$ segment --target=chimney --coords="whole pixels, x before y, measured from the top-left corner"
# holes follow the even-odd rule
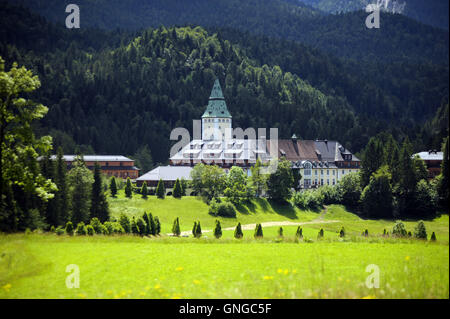
[[[291,138],[293,143],[296,143],[297,142],[297,138],[296,134],[293,134]]]

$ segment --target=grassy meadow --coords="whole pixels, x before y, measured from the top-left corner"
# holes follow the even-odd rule
[[[223,228],[234,227],[238,221],[244,225],[256,223],[281,222],[302,223],[304,240],[296,241],[294,236],[297,225],[283,225],[284,238],[278,238],[277,231],[279,226],[263,227],[264,239],[253,240],[253,229],[244,229],[244,239],[233,239],[233,230],[224,230],[222,239],[215,239],[210,231],[216,218],[208,215],[207,205],[195,197],[157,199],[152,196],[145,200],[137,196],[130,200],[121,195],[117,198],[109,200],[113,216],[117,217],[122,213],[139,216],[146,210],[161,219],[162,235],[156,238],[139,237],[130,235],[114,236],[58,236],[52,233],[40,233],[0,235],[0,298],[257,298],[449,298],[449,223],[447,214],[425,223],[429,234],[434,231],[437,237],[437,242],[380,237],[384,229],[391,231],[395,221],[381,220],[364,220],[337,205],[331,205],[323,212],[304,211],[288,206],[276,206],[262,198],[240,208],[236,218],[220,218]],[[200,239],[168,236],[175,217],[180,217],[182,231],[190,231],[194,220],[200,220],[204,233]],[[70,289],[66,288],[66,267],[71,264],[79,265],[80,272],[80,288]],[[376,264],[380,270],[380,288],[368,289],[365,284],[367,276],[366,266]],[[407,230],[412,232],[418,221],[405,221]],[[342,225],[347,231],[345,239],[337,238]],[[319,240],[317,234],[320,228],[324,228],[324,238]],[[369,238],[360,235],[366,228],[369,232]]]

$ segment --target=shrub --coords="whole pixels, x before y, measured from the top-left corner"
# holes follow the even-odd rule
[[[279,227],[278,232],[278,237],[283,237],[283,228],[281,227]]]
[[[106,222],[105,222],[103,226],[104,226],[106,230],[106,234],[108,234],[109,235],[114,233],[114,229],[113,222],[108,221]]]
[[[340,238],[344,238],[345,236],[345,230],[343,226],[340,231],[339,236]]]
[[[65,231],[68,235],[72,236],[74,232],[73,227],[73,223],[70,221],[69,220],[66,224]]]
[[[236,210],[234,205],[230,202],[224,202],[217,205],[217,214],[218,216],[235,218],[236,216]]]
[[[95,217],[91,219],[90,224],[93,228],[96,234],[101,234],[102,232],[102,225],[99,219]]]
[[[294,204],[298,207],[302,209],[307,209],[316,210],[323,206],[324,195],[318,190],[303,190],[305,191],[301,191],[294,193],[292,200]]]
[[[436,237],[435,232],[432,232],[432,234],[430,238],[431,241],[436,241]]]
[[[75,232],[78,235],[86,235],[87,232],[86,227],[84,222],[79,222],[77,226]]]
[[[407,236],[407,232],[404,225],[401,221],[397,221],[393,228],[392,232],[392,236],[393,235],[397,237],[405,237]]]
[[[92,225],[87,225],[86,227],[86,231],[89,236],[93,236],[95,232],[94,227],[93,229]]]
[[[152,214],[150,213],[144,213],[143,216],[143,218],[146,223],[146,234],[149,235],[156,235],[156,228],[155,219],[154,219]]]
[[[49,231],[53,233],[55,233],[55,228],[53,225],[51,226]]]
[[[222,232],[221,225],[219,220],[216,220],[214,231],[214,235],[218,240],[221,236],[222,238]]]
[[[324,233],[323,229],[320,229],[319,233],[318,234],[318,239],[323,238],[324,237]]]
[[[258,239],[259,238],[263,238],[263,232],[261,224],[257,224],[255,228],[254,237]]]
[[[302,239],[303,237],[301,225],[300,227],[299,225],[296,231],[296,236],[298,239]]]
[[[177,217],[174,221],[173,225],[172,230],[173,235],[178,237],[181,234],[179,222],[179,218]]]
[[[60,226],[59,226],[55,229],[55,233],[58,235],[63,235],[64,233],[64,228],[63,228]]]
[[[234,236],[236,239],[240,239],[243,238],[243,234],[242,230],[241,223],[239,222],[236,227],[235,229]]]
[[[119,222],[123,229],[124,229],[125,233],[130,233],[131,231],[131,226],[130,219],[125,214],[121,214],[119,218]]]
[[[415,229],[414,233],[414,237],[418,239],[427,239],[427,234],[425,225],[423,221],[419,221]]]
[[[369,233],[367,228],[364,232],[364,236],[367,237],[369,236]]]
[[[146,232],[147,226],[145,222],[142,218],[138,218],[136,222],[136,225],[138,229],[138,234],[142,236],[146,235]]]
[[[411,231],[408,231],[407,235],[408,237],[412,237],[412,235]]]
[[[384,229],[383,232],[383,237],[386,237],[387,233],[386,234],[386,229]]]

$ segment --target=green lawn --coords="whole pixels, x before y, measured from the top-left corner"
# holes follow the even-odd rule
[[[130,236],[112,237],[97,236],[91,237],[59,237],[53,234],[0,235],[0,298],[365,298],[449,298],[449,250],[447,244],[412,241],[345,242],[329,241],[306,243],[257,241],[253,240],[173,238],[148,239]],[[71,263],[80,267],[80,289],[66,289],[66,267]],[[380,289],[370,289],[365,286],[368,264],[376,264],[380,270]]]
[[[200,220],[202,228],[214,228],[216,218],[221,221],[222,227],[235,227],[238,221],[242,224],[258,223],[274,221],[281,221],[302,222],[310,221],[318,217],[320,213],[309,211],[303,211],[288,205],[278,205],[270,202],[265,199],[258,199],[253,201],[252,204],[243,205],[238,208],[238,213],[236,218],[221,218],[214,217],[208,214],[208,205],[196,197],[189,196],[178,199],[168,196],[164,199],[159,199],[154,196],[150,196],[146,199],[142,199],[140,195],[135,195],[130,199],[125,197],[121,190],[117,198],[108,198],[111,208],[112,216],[117,218],[122,213],[132,216],[141,217],[144,212],[151,212],[154,216],[158,216],[162,225],[162,232],[171,232],[172,225],[175,218],[179,217],[181,230],[184,231],[191,230],[195,220]]]
[[[117,217],[122,213],[140,217],[145,210],[159,217],[162,223],[162,236],[150,238],[127,235],[119,236],[60,236],[50,233],[0,235],[0,298],[449,298],[449,220],[447,214],[425,223],[429,234],[436,232],[437,242],[380,237],[384,229],[391,232],[394,220],[364,220],[337,205],[328,206],[326,213],[304,211],[288,206],[274,205],[263,198],[240,208],[236,218],[220,218],[223,228],[235,226],[239,220],[243,225],[268,222],[314,222],[302,225],[304,240],[296,241],[294,236],[297,226],[283,226],[284,239],[277,236],[278,226],[263,227],[264,239],[253,239],[253,228],[243,231],[244,239],[234,240],[232,230],[224,230],[222,239],[215,239],[211,231],[217,217],[209,216],[207,204],[194,197],[158,199],[152,196],[145,200],[137,196],[127,200],[122,193],[116,199],[108,198],[113,216]],[[200,220],[204,233],[200,239],[167,236],[176,217],[180,218],[182,231],[190,231],[194,220]],[[66,285],[66,267],[71,264],[79,265],[81,288],[69,290]],[[366,266],[376,264],[380,270],[380,289],[368,289],[365,284],[367,276]],[[418,221],[405,221],[406,229],[412,231]],[[346,238],[341,240],[337,234],[343,225],[346,230]],[[320,228],[324,228],[324,239],[318,240],[317,235]],[[359,234],[367,227],[370,237],[364,237]]]

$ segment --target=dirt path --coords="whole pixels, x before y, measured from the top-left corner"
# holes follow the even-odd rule
[[[327,212],[327,208],[326,205],[324,209],[321,213],[317,218],[311,221],[307,222],[298,222],[282,221],[264,222],[260,224],[264,229],[264,227],[297,226],[307,225],[314,224],[323,224],[341,222],[338,220],[324,220],[324,217]],[[242,225],[242,230],[250,230],[255,229],[257,223],[248,224]],[[181,231],[181,236],[191,235],[193,231]],[[234,230],[236,227],[228,227],[221,230]],[[209,229],[205,229],[207,230],[202,230],[202,233],[208,233],[213,231]]]

